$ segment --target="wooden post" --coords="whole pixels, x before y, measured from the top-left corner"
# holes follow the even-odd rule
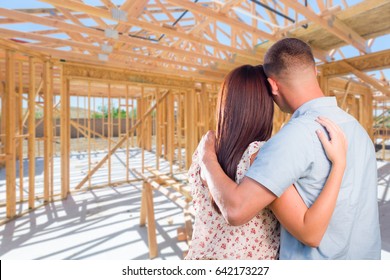
[[[202,104],[200,107],[202,108],[203,124],[204,125],[200,135],[197,136],[197,140],[199,141],[202,136],[209,130],[210,130],[210,113],[209,104],[210,106],[209,97],[209,93],[207,90],[206,84],[204,83],[202,83],[201,98]]]
[[[141,89],[141,97],[138,97],[137,100],[137,106],[136,104],[137,112],[137,120],[139,120],[143,114],[143,96],[142,98],[143,92],[143,86]],[[143,124],[141,126],[137,128],[136,133],[136,145],[139,147],[141,147],[142,143],[141,142],[141,138],[142,134]]]
[[[148,118],[146,122],[146,128],[145,126],[146,131],[145,136],[145,149],[149,151],[151,151],[152,147],[152,133],[153,135],[152,128],[153,114],[151,114]],[[145,110],[152,105],[153,97],[154,96],[148,96],[146,99],[145,107],[144,111]]]
[[[117,134],[118,140],[121,136],[121,132],[122,134],[121,128],[122,130],[121,121],[121,113],[122,107],[121,102],[122,98],[118,98],[118,109],[117,126]]]
[[[161,127],[162,123],[161,114],[161,104],[157,106],[156,107],[156,119],[155,123],[156,131],[156,169],[159,170],[161,153],[162,144],[161,141]],[[158,87],[156,90],[156,103],[159,98],[160,94],[160,90]]]
[[[129,163],[130,159],[129,146],[129,132],[128,134],[129,128],[129,89],[127,84],[126,86],[126,122],[125,126],[126,144],[126,181],[129,181]]]
[[[162,121],[163,119],[162,126],[162,131],[163,129],[162,137],[162,141],[164,148],[163,153],[162,153],[164,158],[167,159],[168,157],[168,136],[167,138],[168,132],[168,97],[162,104]]]
[[[137,139],[139,139],[139,144],[141,147],[141,167],[142,173],[144,173],[144,169],[145,153],[145,136],[146,132],[145,129],[147,124],[148,118],[147,116],[142,124],[141,123],[140,135],[137,135]],[[142,114],[143,114],[145,107],[146,99],[145,101],[144,91],[144,87],[142,87],[141,90],[141,97],[139,106],[141,110]]]
[[[87,96],[88,102],[88,114],[87,118],[88,126],[88,173],[90,172],[91,168],[91,83],[92,82],[88,81],[88,98]],[[89,175],[88,186],[90,189],[91,187],[91,178]]]
[[[64,199],[68,196],[70,189],[69,185],[70,175],[70,159],[69,161],[70,155],[70,105],[69,84],[69,80],[64,76],[63,72],[63,68],[61,67],[61,103],[61,165],[61,198]]]
[[[364,106],[365,111],[364,113],[367,118],[366,120],[367,130],[368,133],[373,142],[374,140],[374,136],[373,125],[374,121],[373,116],[373,94],[371,90],[371,88],[368,93],[368,94],[365,95]]]
[[[181,92],[177,97],[177,111],[176,116],[177,114],[176,131],[177,131],[176,135],[178,152],[178,156],[177,160],[178,162],[178,166],[179,170],[182,170],[182,145],[183,139],[182,116],[182,112],[186,110],[184,109],[183,111],[183,104],[182,100],[183,95]]]
[[[3,76],[3,71],[0,67],[0,100],[1,104],[0,113],[1,111],[0,118],[0,154],[4,154],[5,156],[5,141],[6,143],[5,137],[6,123],[6,119],[4,116],[6,112],[6,106],[5,97],[6,93],[5,84],[5,79]],[[5,158],[1,158],[3,159],[0,159],[0,168],[5,166]],[[5,69],[4,74],[6,71],[6,66]]]
[[[108,147],[108,153],[111,149],[111,145],[112,131],[112,124],[111,99],[111,84],[108,84],[108,140],[109,138]],[[108,184],[111,185],[111,157],[112,153],[109,153],[108,156]],[[87,173],[90,174],[90,173],[91,172]]]
[[[17,103],[16,107],[17,117],[17,121],[18,137],[16,141],[19,164],[19,201],[24,201],[24,177],[23,144],[24,140],[23,131],[23,70],[22,65],[23,67],[21,60],[18,63],[18,93],[16,97]]]
[[[196,121],[194,108],[193,104],[196,96],[195,95],[195,90],[191,90],[187,91],[185,96],[186,108],[185,122],[186,140],[186,169],[189,169],[190,166],[192,161],[192,155],[196,147],[195,136],[196,138],[195,131],[195,121]]]
[[[28,129],[29,133],[28,142],[28,147],[29,169],[29,192],[28,196],[29,208],[33,209],[35,205],[35,129],[36,131],[35,122],[35,85],[36,87],[35,80],[35,69],[34,60],[31,56],[29,59],[29,88],[28,109],[29,113],[28,118]]]
[[[142,200],[140,218],[140,226],[145,226],[146,222],[148,227],[147,230],[148,234],[149,256],[151,259],[156,257],[158,254],[158,249],[156,237],[156,230],[154,213],[153,194],[152,186],[148,182],[144,182],[143,185],[142,196]]]
[[[328,77],[323,75],[323,73],[322,72],[318,78],[319,84],[322,91],[325,96],[329,96],[329,87],[328,83],[329,81]]]
[[[134,103],[135,99],[133,97],[131,100],[131,128],[133,127],[136,121],[137,116],[138,112],[136,111],[134,107]],[[133,148],[135,144],[134,143],[134,135],[136,132],[135,130],[131,135],[131,145]]]
[[[45,61],[43,74],[44,78],[44,201],[49,202],[53,193],[52,190],[52,153],[53,129],[53,94],[51,85],[51,64],[49,61]]]
[[[146,190],[145,186],[146,182],[143,182],[142,192],[141,199],[140,217],[140,226],[142,227],[146,225],[147,211],[147,202],[146,198],[147,194],[146,195]]]
[[[96,109],[96,97],[94,97],[93,100],[93,110],[94,114],[93,121],[93,129],[95,132],[97,128],[96,127],[96,113],[95,115]],[[93,148],[96,152],[97,148],[96,143],[96,134],[93,133],[93,140],[94,138],[93,145],[94,145]]]
[[[15,69],[14,52],[6,49],[6,86],[5,99],[6,109],[5,114],[7,117],[5,123],[6,126],[5,133],[6,171],[6,206],[7,204],[6,214],[7,218],[13,218],[16,214],[16,186],[15,182],[16,178],[16,165],[15,142],[14,143],[15,135],[15,128],[16,124],[15,115]]]
[[[167,148],[168,154],[168,159],[170,166],[170,174],[173,174],[173,170],[174,150],[174,96],[173,92],[168,95],[167,102],[167,147],[163,148]]]

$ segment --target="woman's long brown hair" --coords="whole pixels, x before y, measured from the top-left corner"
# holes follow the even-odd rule
[[[216,132],[216,151],[218,160],[222,168],[229,177],[235,181],[236,177],[237,166],[244,152],[250,143],[254,141],[266,141],[271,137],[273,125],[273,118],[274,106],[270,88],[262,66],[243,65],[233,70],[226,76],[219,92],[217,106],[216,119],[217,123]],[[221,213],[213,198],[212,205],[217,212]]]

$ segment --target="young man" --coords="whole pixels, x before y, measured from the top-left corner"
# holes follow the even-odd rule
[[[264,68],[271,86],[275,103],[285,112],[293,114],[290,121],[264,145],[246,175],[245,179],[238,185],[224,173],[217,160],[214,147],[215,138],[212,132],[206,133],[198,147],[203,176],[214,198],[226,220],[233,225],[241,225],[253,218],[260,210],[272,204],[276,198],[281,196],[293,183],[307,205],[311,206],[323,188],[330,170],[330,165],[315,131],[323,128],[315,121],[318,116],[323,116],[332,120],[342,128],[348,140],[347,164],[336,207],[327,230],[319,246],[315,248],[304,245],[283,228],[281,235],[280,259],[380,259],[381,247],[377,199],[377,168],[373,143],[361,125],[351,116],[339,108],[334,97],[324,97],[317,81],[315,63],[310,47],[299,39],[287,38],[277,42],[267,51],[264,62]],[[285,205],[294,211],[293,205]]]

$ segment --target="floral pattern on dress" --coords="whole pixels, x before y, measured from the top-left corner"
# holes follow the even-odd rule
[[[186,259],[257,259],[270,260],[278,258],[280,238],[280,227],[276,218],[267,207],[260,212],[251,220],[245,224],[240,226],[233,226],[227,223],[223,216],[217,213],[212,206],[209,194],[208,188],[203,185],[200,178],[200,168],[198,156],[198,152],[196,150],[192,158],[192,164],[188,172],[189,183],[192,187],[193,206],[195,211],[195,217],[192,240]],[[251,156],[258,152],[264,142],[255,141],[250,144],[244,153],[238,165],[236,175],[236,182],[240,183],[250,166]]]

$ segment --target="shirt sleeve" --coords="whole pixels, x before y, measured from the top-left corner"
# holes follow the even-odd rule
[[[292,120],[287,124],[262,147],[251,167],[246,174],[246,176],[256,181],[274,193],[279,198],[285,190],[300,178],[307,176],[310,172],[314,159],[313,133],[308,130],[305,125],[297,120]]]

